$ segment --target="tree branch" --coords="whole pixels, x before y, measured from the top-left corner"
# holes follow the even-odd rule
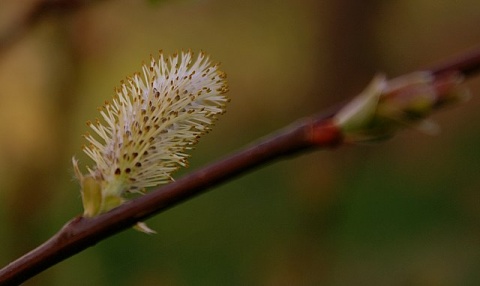
[[[42,17],[51,12],[58,12],[63,14],[68,12],[72,12],[89,4],[96,1],[92,0],[39,0],[32,6],[26,9],[27,10],[21,18],[16,21],[9,27],[8,27],[4,33],[0,35],[0,55],[15,43],[23,38],[28,32]]]
[[[52,266],[114,234],[129,228],[137,223],[204,192],[208,189],[230,180],[255,168],[270,162],[313,149],[332,148],[342,145],[343,139],[340,130],[332,123],[331,118],[343,105],[339,105],[319,115],[302,120],[274,134],[269,137],[212,164],[191,173],[172,183],[160,188],[134,200],[128,202],[109,212],[94,218],[77,217],[70,221],[56,234],[42,245],[0,270],[0,285],[12,285],[21,283]],[[472,52],[464,54],[446,63],[430,69],[434,75],[440,76],[446,73],[459,72],[468,77],[472,76],[480,70],[480,48]]]
[[[480,71],[480,48],[475,48],[460,55],[454,58],[448,60],[433,67],[429,69],[434,75],[438,76],[442,74],[457,71],[462,73],[466,78],[473,76]]]

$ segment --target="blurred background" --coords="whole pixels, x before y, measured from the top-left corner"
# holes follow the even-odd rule
[[[310,0],[174,0],[152,1],[104,0],[82,5],[41,5],[39,0],[0,0],[0,98],[0,265],[4,265],[48,239],[68,220],[82,212],[79,186],[73,179],[71,158],[74,154],[84,166],[92,163],[81,151],[87,120],[98,117],[97,107],[113,96],[113,88],[162,48],[167,54],[183,49],[204,50],[227,71],[230,89],[228,111],[192,153],[191,167],[175,175],[191,171],[291,122],[325,109],[361,91],[377,71],[383,71],[391,77],[429,66],[480,44],[480,3],[476,0],[443,1],[425,0],[382,1]],[[436,114],[433,118],[443,127],[440,136],[428,136],[413,130],[406,131],[389,141],[365,146],[347,146],[331,151],[318,151],[273,164],[237,179],[150,219],[147,223],[159,233],[151,236],[128,230],[104,241],[38,275],[24,285],[480,285],[480,76],[467,82],[474,94],[470,102]]]

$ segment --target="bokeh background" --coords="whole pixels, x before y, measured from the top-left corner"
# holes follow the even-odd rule
[[[204,50],[227,71],[231,98],[227,112],[192,154],[191,167],[176,176],[199,167],[293,121],[320,111],[360,92],[378,70],[394,76],[425,67],[480,44],[480,3],[476,0],[442,1],[434,0],[358,1],[336,0],[165,0],[161,1],[103,0],[72,9],[43,10],[31,23],[22,22],[40,0],[0,0],[0,36],[25,28],[23,36],[0,46],[0,265],[4,265],[46,240],[68,220],[82,212],[78,184],[74,181],[70,159],[73,154],[84,164],[91,163],[81,151],[85,122],[98,116],[96,108],[113,95],[113,89],[125,77],[140,69],[141,63],[162,48],[167,54],[183,49]],[[443,127],[440,135],[431,137],[410,129],[387,142],[362,146],[346,146],[333,151],[313,152],[257,170],[150,219],[147,223],[159,233],[151,236],[127,230],[59,264],[30,280],[27,285],[480,285],[480,77],[467,81],[474,95],[469,103],[435,114],[434,119]]]

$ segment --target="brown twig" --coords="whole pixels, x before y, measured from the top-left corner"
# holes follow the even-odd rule
[[[4,33],[0,35],[0,55],[15,43],[23,38],[32,27],[44,16],[52,12],[58,12],[63,14],[66,12],[72,12],[95,1],[91,0],[38,0],[35,4],[28,8],[22,17],[16,21],[9,27],[8,27]]]
[[[429,69],[433,74],[437,76],[445,73],[453,72],[457,71],[462,73],[466,77],[470,77],[474,75],[480,71],[480,48],[476,48],[462,54],[457,57],[448,60],[433,67]]]
[[[330,118],[340,108],[336,107],[322,114],[315,117],[305,119],[265,139],[219,161],[193,172],[174,182],[137,199],[131,201],[105,214],[92,218],[77,217],[69,222],[55,235],[39,247],[0,270],[0,285],[14,285],[22,282],[63,260],[97,243],[102,240],[128,228],[141,221],[193,197],[200,194],[210,188],[232,179],[257,167],[273,161],[313,149],[336,147],[342,143],[342,136],[337,127],[333,125]],[[457,71],[468,77],[480,70],[480,49],[471,53],[463,55],[447,63],[430,70],[436,75]]]

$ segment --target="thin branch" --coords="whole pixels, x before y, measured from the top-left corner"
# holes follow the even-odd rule
[[[0,35],[0,55],[13,45],[24,37],[32,27],[34,27],[42,17],[52,12],[58,12],[61,14],[68,12],[72,12],[93,2],[99,2],[92,0],[39,0],[30,7],[26,9],[26,11],[22,17],[16,21]]]
[[[256,143],[221,160],[191,173],[174,182],[127,203],[105,214],[92,218],[77,217],[70,221],[56,234],[42,245],[0,270],[0,285],[14,285],[23,282],[50,267],[121,231],[129,228],[137,223],[204,192],[209,189],[267,163],[314,149],[337,147],[343,143],[340,130],[332,123],[330,119],[340,107],[335,107],[315,117],[305,119],[272,135],[266,139]],[[462,55],[446,64],[441,65],[430,70],[436,75],[452,72],[460,72],[467,76],[472,76],[476,72],[480,71],[480,49],[471,53]]]
[[[465,77],[469,77],[473,76],[480,71],[480,48],[476,48],[462,54],[457,57],[451,59],[439,64],[434,67],[429,69],[432,73],[438,76],[445,73],[457,71],[461,72]]]

